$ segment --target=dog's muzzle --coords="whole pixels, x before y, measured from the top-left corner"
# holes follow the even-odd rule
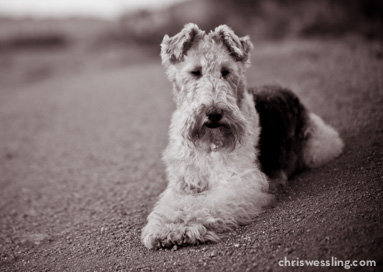
[[[189,133],[188,138],[193,142],[195,146],[200,148],[207,152],[216,151],[223,149],[233,151],[237,143],[240,142],[245,130],[245,125],[242,118],[236,116],[232,110],[222,107],[213,106],[209,107],[203,107],[195,117],[195,121],[189,129]]]

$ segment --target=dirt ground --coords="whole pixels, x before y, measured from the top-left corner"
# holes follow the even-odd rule
[[[173,106],[170,88],[158,58],[144,63],[129,62],[109,63],[101,67],[79,68],[77,64],[61,65],[39,57],[14,60],[8,56],[8,62],[2,65],[3,79],[7,77],[0,86],[0,271],[291,271],[290,267],[279,266],[281,260],[372,260],[377,261],[377,267],[351,267],[350,271],[382,271],[383,251],[383,168],[383,48],[381,44],[363,41],[353,37],[340,40],[292,40],[270,43],[255,43],[252,60],[254,65],[248,71],[248,85],[278,83],[291,88],[299,95],[307,107],[321,116],[339,131],[346,144],[343,155],[326,166],[304,172],[294,177],[286,188],[277,192],[277,201],[252,223],[225,234],[220,243],[180,248],[176,250],[148,250],[140,243],[140,233],[147,216],[166,184],[163,164],[159,158],[167,142],[167,131]],[[37,76],[25,79],[24,63],[28,62],[32,70],[42,64],[40,60],[48,62]],[[319,267],[301,266],[293,271],[344,271],[342,267]]]

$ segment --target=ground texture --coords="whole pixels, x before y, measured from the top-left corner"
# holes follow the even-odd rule
[[[293,89],[307,106],[339,131],[346,144],[345,151],[342,156],[324,167],[304,172],[294,177],[286,188],[277,192],[277,201],[251,224],[237,229],[224,235],[220,243],[155,251],[148,250],[140,243],[140,232],[149,213],[166,183],[161,154],[167,143],[167,131],[173,106],[170,87],[158,58],[139,64],[107,65],[101,69],[81,69],[62,72],[62,67],[44,80],[31,79],[23,83],[6,82],[0,87],[0,271],[287,271],[291,269],[279,265],[280,260],[330,260],[334,256],[338,260],[375,260],[381,270],[383,257],[383,62],[381,45],[352,38],[341,40],[290,41],[256,44],[253,54],[253,65],[248,72],[248,86],[270,83],[278,83]],[[298,271],[344,271],[339,267],[305,267],[294,269]],[[351,271],[378,271],[378,267],[359,267],[352,267]],[[13,67],[0,67],[6,72]]]

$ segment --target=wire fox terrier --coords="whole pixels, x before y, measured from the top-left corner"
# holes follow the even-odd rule
[[[250,64],[249,53],[253,46],[248,36],[239,38],[227,25],[222,25],[207,34],[192,23],[185,25],[182,31],[173,37],[165,36],[161,45],[161,58],[169,79],[172,83],[176,108],[172,116],[169,135],[169,143],[163,154],[163,159],[167,167],[168,186],[148,217],[148,221],[142,232],[142,243],[150,249],[200,243],[219,240],[221,232],[252,221],[273,198],[268,186],[275,188],[279,184],[284,184],[288,177],[302,168],[319,166],[338,156],[342,151],[344,145],[337,132],[316,115],[308,111],[291,91],[278,86],[268,86],[251,89],[246,89],[245,70]]]

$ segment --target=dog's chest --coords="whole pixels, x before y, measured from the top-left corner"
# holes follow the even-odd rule
[[[213,187],[235,182],[239,182],[247,173],[251,172],[256,169],[255,156],[248,155],[248,151],[246,154],[240,150],[238,150],[229,153],[225,152],[212,152],[204,154],[197,156],[193,159],[193,168],[196,172],[192,176],[199,176],[199,180],[207,183],[208,187]]]

